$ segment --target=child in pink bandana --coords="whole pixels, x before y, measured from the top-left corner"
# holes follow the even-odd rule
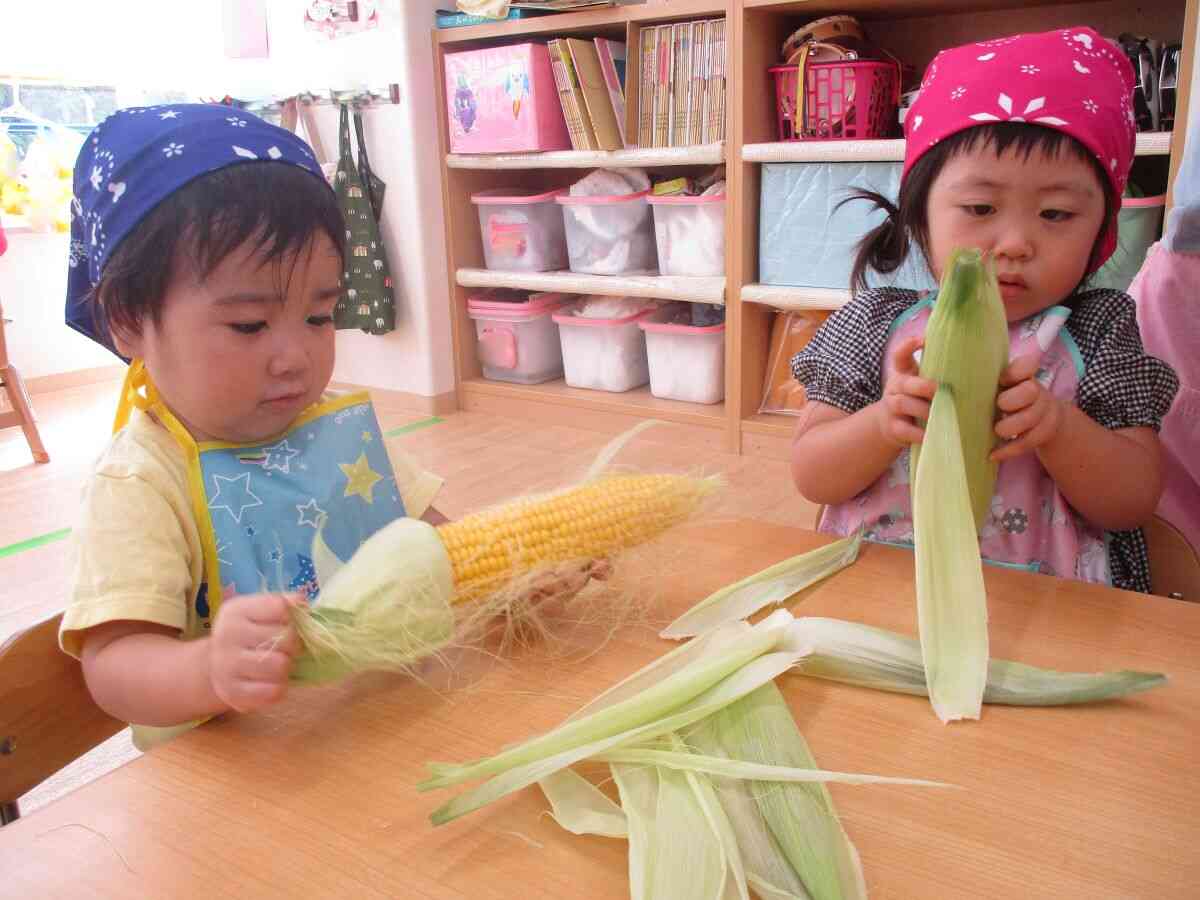
[[[1143,352],[1133,301],[1121,291],[1087,290],[1087,278],[1111,255],[1116,243],[1116,216],[1134,155],[1133,73],[1123,54],[1093,30],[1081,27],[983,42],[942,52],[931,62],[905,124],[907,143],[901,191],[895,205],[877,194],[859,192],[889,214],[861,243],[852,278],[855,298],[828,320],[792,364],[809,400],[794,439],[792,475],[802,495],[827,506],[819,528],[840,535],[864,526],[871,540],[912,546],[908,459],[910,445],[919,442],[936,384],[919,376],[916,359],[934,298],[895,288],[867,289],[866,272],[893,273],[912,250],[920,250],[936,279],[954,247],[977,247],[994,256],[1010,329],[1010,364],[1001,379],[994,457],[1001,464],[989,519],[980,534],[982,556],[993,563],[1141,591],[1149,590],[1149,568],[1140,525],[1152,516],[1162,488],[1158,429],[1179,385],[1172,368]]]

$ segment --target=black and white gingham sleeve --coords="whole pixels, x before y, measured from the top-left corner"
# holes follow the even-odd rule
[[[1179,386],[1178,376],[1168,364],[1144,351],[1137,323],[1135,301],[1124,292],[1113,290],[1093,290],[1079,296],[1066,326],[1078,345],[1084,362],[1084,374],[1077,390],[1076,402],[1080,409],[1099,424],[1110,429],[1141,427],[1160,428],[1162,419],[1170,408]]]
[[[804,386],[807,399],[823,402],[851,415],[882,397],[882,363],[891,324],[906,309],[918,301],[920,295],[915,291],[892,288],[881,288],[860,292],[846,305],[831,315],[815,333],[810,341],[791,361],[792,374]]]

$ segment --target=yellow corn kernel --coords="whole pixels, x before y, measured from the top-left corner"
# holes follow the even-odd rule
[[[456,589],[455,603],[477,600],[511,580],[541,567],[578,560],[601,559],[646,542],[689,517],[719,482],[715,479],[663,474],[607,476],[545,498],[516,501],[437,527],[452,564]]]

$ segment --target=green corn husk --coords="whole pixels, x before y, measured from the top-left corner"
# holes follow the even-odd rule
[[[777,848],[813,900],[856,900],[867,896],[860,858],[842,827],[827,789],[821,784],[757,781],[750,784],[750,793]],[[720,711],[687,736],[688,741],[705,752],[767,765],[780,765],[796,769],[816,769],[815,761],[779,690],[770,683]],[[786,884],[772,883],[777,890],[787,890]]]
[[[564,769],[541,780],[539,785],[551,806],[551,815],[562,829],[578,835],[593,834],[616,838],[629,838],[629,826],[625,811],[589,781],[572,769]]]
[[[675,639],[694,636],[731,622],[745,618],[772,604],[784,603],[804,589],[852,564],[857,558],[862,538],[862,531],[779,563],[718,591],[694,606],[664,629],[659,637]]]
[[[292,663],[291,681],[307,683],[329,682],[364,669],[400,670],[444,648],[454,637],[453,582],[449,558],[435,529],[422,521],[401,518],[380,529],[359,547],[349,562],[343,564],[326,546],[320,528],[313,540],[313,558],[319,582],[323,585],[317,606],[294,608],[291,615],[304,651]]]
[[[417,786],[419,791],[448,787],[473,779],[493,776],[480,786],[450,801],[432,814],[433,824],[442,824],[583,760],[609,750],[632,745],[690,725],[770,681],[794,665],[804,651],[790,644],[788,626],[793,619],[786,611],[779,611],[756,625],[738,629],[741,633],[714,658],[698,658],[640,693],[569,722],[555,730],[486,759],[464,764],[429,763],[431,777]]]
[[[988,458],[997,440],[994,432],[995,404],[1000,376],[1008,362],[1009,344],[1007,320],[992,261],[973,249],[954,250],[944,272],[935,303],[927,325],[919,370],[921,376],[948,387],[954,400],[976,531],[987,519],[998,467]],[[911,479],[914,483],[923,445],[916,444],[911,452]]]
[[[980,717],[988,666],[987,603],[979,544],[973,523],[956,419],[956,410],[947,386],[937,388],[924,438],[924,448],[912,487],[918,624],[931,705],[942,722]]]
[[[813,652],[803,658],[794,670],[799,674],[897,693],[928,696],[920,644],[915,639],[859,623],[816,617],[796,619],[794,627],[804,643],[812,646]],[[1022,706],[1051,706],[1079,704],[1112,699],[1152,689],[1167,683],[1165,674],[1124,670],[1100,673],[1074,673],[1042,669],[1016,662],[992,659],[989,663],[983,703]]]

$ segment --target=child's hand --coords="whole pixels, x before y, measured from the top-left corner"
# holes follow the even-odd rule
[[[1049,442],[1058,434],[1065,412],[1063,404],[1035,379],[1040,363],[1040,354],[1032,354],[1013,359],[1002,374],[1000,384],[1002,389],[997,398],[1000,417],[995,427],[995,433],[1006,442],[990,454],[993,461],[1002,462],[1043,446]]]
[[[210,679],[213,691],[222,702],[238,712],[248,712],[269,706],[282,699],[286,691],[292,659],[299,649],[299,641],[290,619],[289,606],[300,601],[296,595],[258,594],[239,596],[229,600],[222,606],[213,628],[209,649]]]
[[[882,413],[880,428],[882,436],[888,444],[900,449],[907,445],[922,442],[924,429],[916,420],[926,420],[929,415],[931,402],[937,388],[936,381],[919,376],[919,368],[913,354],[923,346],[923,338],[915,336],[903,341],[898,345],[889,361],[889,374],[880,406]]]

